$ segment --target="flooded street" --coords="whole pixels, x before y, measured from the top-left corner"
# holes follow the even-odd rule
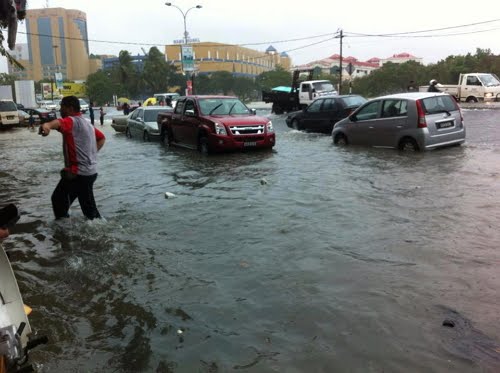
[[[61,136],[54,131],[47,139],[25,129],[0,132],[0,205],[15,202],[23,214],[14,232],[3,244],[12,261],[25,303],[34,309],[30,319],[33,330],[51,341],[30,354],[43,372],[485,372],[500,372],[500,118],[500,110],[466,110],[467,140],[464,146],[416,154],[404,154],[391,150],[333,146],[330,136],[288,130],[283,117],[272,116],[278,143],[273,151],[208,156],[184,149],[165,150],[158,142],[146,143],[114,132],[108,121],[103,128],[108,140],[99,155],[99,176],[94,187],[97,204],[106,221],[86,222],[76,201],[68,221],[54,222],[50,198],[63,165]],[[460,319],[453,328],[442,326],[444,319]],[[165,199],[165,192],[175,193],[176,198]]]

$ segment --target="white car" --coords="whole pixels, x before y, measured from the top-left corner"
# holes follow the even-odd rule
[[[80,109],[81,113],[86,113],[89,109],[89,105],[85,100],[81,99],[79,99],[80,105]]]
[[[56,110],[57,108],[57,106],[55,102],[50,100],[44,100],[39,102],[39,107],[48,110]]]

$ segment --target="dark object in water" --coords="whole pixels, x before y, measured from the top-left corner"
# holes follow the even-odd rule
[[[449,319],[445,319],[443,322],[442,326],[453,328],[455,325],[454,321]]]
[[[13,204],[9,204],[0,210],[0,228],[10,228],[14,226],[16,224],[20,217],[17,207]]]
[[[493,339],[474,327],[471,321],[456,311],[444,306],[438,306],[444,313],[445,318],[441,325],[445,327],[440,329],[443,330],[443,341],[445,341],[445,349],[452,354],[460,358],[468,360],[477,364],[486,372],[500,372],[500,343]]]

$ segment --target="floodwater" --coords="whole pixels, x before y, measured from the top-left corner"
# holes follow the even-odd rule
[[[77,202],[72,208],[70,221],[54,222],[49,199],[62,166],[61,137],[55,132],[45,139],[23,128],[0,133],[0,204],[15,202],[23,213],[14,233],[2,244],[9,253],[26,303],[35,310],[29,320],[35,333],[48,336],[51,342],[30,354],[42,372],[488,372],[500,371],[500,232],[500,110],[466,110],[468,137],[466,145],[422,154],[401,154],[395,150],[335,147],[328,136],[288,130],[283,117],[272,117],[277,133],[277,145],[273,151],[206,156],[184,149],[165,150],[159,143],[144,143],[113,132],[108,123],[103,127],[108,140],[100,154],[99,175],[95,187],[96,200],[105,221],[85,222]],[[451,317],[460,318],[453,329],[441,325]],[[166,200],[165,192],[177,195]]]

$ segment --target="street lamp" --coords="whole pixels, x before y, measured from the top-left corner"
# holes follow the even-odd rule
[[[59,71],[58,66],[57,51],[58,45],[53,45],[55,61],[56,68],[56,72],[58,72]],[[54,96],[53,81],[55,80],[57,84],[57,79],[53,79],[54,75],[55,74],[51,73],[51,98],[52,102],[54,100]]]
[[[170,2],[166,2],[165,5],[167,6],[171,6],[177,8],[181,13],[183,17],[184,25],[184,44],[187,44],[189,35],[187,30],[186,19],[187,16],[190,10],[191,11],[193,9],[201,9],[202,7],[201,5],[197,5],[188,9],[184,12],[181,8]]]
[[[188,9],[184,12],[181,8],[170,2],[166,2],[165,5],[167,6],[171,6],[177,8],[181,13],[183,17],[184,25],[184,45],[185,47],[188,43],[189,35],[187,30],[186,19],[189,12],[193,9],[201,9],[202,7],[201,5],[197,5]],[[194,68],[192,71],[191,77],[191,81],[187,81],[190,82],[191,86],[188,86],[187,90],[188,94],[194,94],[194,83],[193,85],[195,75]],[[186,77],[188,76],[188,72],[186,68],[185,69]],[[181,48],[181,54],[182,56],[184,52],[182,50],[182,46]],[[184,60],[183,56],[182,58],[181,56],[182,60]]]

